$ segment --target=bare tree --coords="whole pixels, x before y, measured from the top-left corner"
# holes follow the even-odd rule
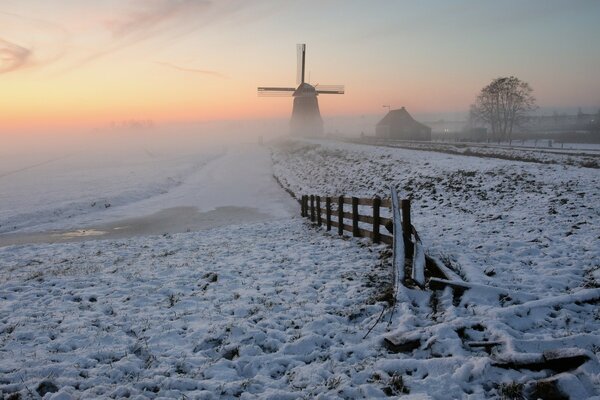
[[[528,113],[536,109],[535,99],[532,94],[533,90],[528,83],[524,82],[513,76],[498,78],[482,89],[475,102],[471,107],[469,117],[490,125],[493,139],[498,140],[506,140],[511,141],[513,129]]]

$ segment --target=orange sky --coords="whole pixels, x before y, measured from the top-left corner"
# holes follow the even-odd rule
[[[531,84],[541,107],[600,107],[600,83],[596,75],[600,67],[600,52],[585,46],[574,46],[600,34],[595,16],[600,10],[599,2],[509,1],[502,8],[490,2],[457,1],[453,2],[431,1],[422,3],[383,1],[374,6],[358,1],[296,2],[223,0],[208,3],[191,0],[131,0],[83,1],[5,0],[0,6],[0,130],[5,132],[22,128],[73,126],[102,127],[113,121],[132,119],[151,119],[157,122],[285,117],[291,112],[291,98],[257,98],[257,85],[294,86],[296,70],[295,43],[307,42],[307,76],[313,84],[345,84],[346,95],[320,96],[322,115],[354,115],[382,113],[382,105],[405,106],[414,113],[438,113],[466,111],[480,88],[496,76],[515,75]]]

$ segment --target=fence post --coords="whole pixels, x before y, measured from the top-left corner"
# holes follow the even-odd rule
[[[339,196],[338,201],[338,233],[340,236],[343,235],[344,226],[344,221],[343,212],[344,214],[343,208],[344,202],[344,198],[343,196]]]
[[[310,195],[310,216],[311,222],[314,222],[315,220],[315,212],[314,195]]]
[[[405,248],[406,258],[412,258],[413,254],[413,245],[411,240],[412,232],[411,216],[410,205],[410,200],[408,199],[401,200],[402,216],[402,225]]]
[[[306,195],[302,195],[301,200],[301,216],[304,217],[306,216],[305,203],[305,201]]]
[[[391,187],[392,210],[393,218],[393,254],[394,276],[394,293],[395,291],[394,299],[397,300],[397,295],[399,286],[404,283],[405,271],[404,273],[405,257],[405,246],[404,235],[401,234],[402,230],[401,221],[401,209],[396,189]]]
[[[359,222],[358,217],[359,219],[358,206],[358,198],[356,197],[352,197],[352,216],[353,236],[356,237],[360,237],[358,222]]]
[[[317,220],[318,226],[320,226],[322,225],[321,206],[321,201],[320,196],[316,196],[316,206]]]
[[[381,199],[377,196],[376,195],[373,199],[373,242],[375,243],[379,243],[380,241],[380,213]]]
[[[309,216],[309,197],[310,196],[306,195],[304,197],[304,216],[307,217]]]
[[[331,230],[331,199],[328,195],[326,198],[326,230],[329,231]]]

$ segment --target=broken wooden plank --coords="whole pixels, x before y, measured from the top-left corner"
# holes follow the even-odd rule
[[[389,335],[384,338],[384,345],[390,352],[397,353],[403,352],[404,353],[413,351],[421,346],[421,338],[414,335]]]
[[[529,301],[521,304],[507,307],[498,310],[493,313],[497,316],[501,316],[515,314],[525,314],[534,308],[543,307],[555,307],[570,303],[590,303],[600,301],[600,288],[594,288],[592,289],[585,289],[575,293],[551,297],[538,300]]]
[[[395,280],[394,284],[395,292],[395,299],[399,287],[404,283],[404,266],[405,256],[404,239],[402,234],[401,215],[401,208],[395,188],[391,188],[392,202],[393,228],[394,235],[393,250],[393,263]]]
[[[476,348],[481,347],[485,348],[488,353],[490,349],[494,347],[503,345],[505,343],[502,341],[472,341],[470,342],[466,342],[466,345],[471,348]]]
[[[538,298],[533,295],[508,289],[485,285],[461,281],[457,281],[434,278],[429,278],[429,288],[433,290],[442,290],[446,287],[450,287],[457,292],[461,293],[471,289],[477,289],[489,292],[495,292],[501,295],[506,295],[524,300],[528,299],[533,300]]]
[[[438,258],[426,255],[426,261],[427,271],[430,277],[434,277],[454,281],[460,281],[461,279],[459,275],[455,273],[443,264]]]
[[[505,369],[512,369],[519,370],[524,369],[533,371],[552,370],[556,372],[565,372],[573,370],[579,367],[590,359],[589,355],[582,349],[573,348],[561,349],[533,354],[514,354],[509,358],[492,362],[492,366]]]
[[[429,281],[429,288],[433,290],[442,290],[446,288],[446,287],[450,287],[455,290],[458,290],[459,292],[463,292],[473,287],[464,282],[460,281],[454,281],[436,278],[431,278]]]
[[[425,269],[426,263],[424,250],[423,246],[420,241],[416,241],[414,245],[414,253],[412,263],[412,278],[422,289],[425,285]]]

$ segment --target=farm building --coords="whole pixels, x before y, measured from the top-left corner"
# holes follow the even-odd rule
[[[376,136],[382,138],[406,140],[412,140],[431,141],[431,128],[413,119],[404,106],[400,109],[392,110],[376,125]]]

